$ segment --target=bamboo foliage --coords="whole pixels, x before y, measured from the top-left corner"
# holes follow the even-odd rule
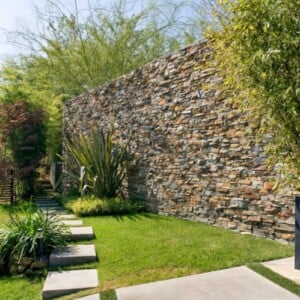
[[[126,167],[129,160],[128,151],[127,152],[130,139],[122,146],[114,143],[113,138],[114,130],[112,129],[106,132],[102,130],[99,131],[93,128],[90,136],[81,134],[71,140],[67,140],[65,144],[66,153],[65,157],[61,157],[66,164],[69,173],[72,177],[77,179],[79,190],[82,194],[87,191],[99,197],[115,197],[120,190],[126,174]]]

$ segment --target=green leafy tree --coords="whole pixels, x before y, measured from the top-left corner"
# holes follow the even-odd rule
[[[288,167],[292,166],[299,170],[300,164],[300,89],[299,85],[300,79],[300,27],[299,0],[284,1],[280,0],[234,0],[232,1],[219,1],[221,9],[217,14],[219,30],[209,31],[208,36],[213,39],[218,66],[224,78],[223,88],[232,98],[247,114],[252,124],[255,119],[258,130],[264,137],[267,132],[273,138],[268,140],[268,153],[275,162],[285,162]]]
[[[29,104],[24,101],[18,101],[14,103],[5,103],[0,106],[0,135],[2,142],[6,149],[5,154],[13,163],[17,169],[17,173],[24,187],[22,196],[30,197],[34,191],[35,185],[36,169],[39,165],[39,163],[45,154],[44,114],[42,109],[31,108]]]
[[[36,10],[36,18],[39,30],[35,31],[24,28],[10,35],[11,41],[26,47],[29,54],[5,61],[0,72],[0,99],[5,102],[23,98],[34,105],[42,105],[46,113],[47,150],[50,160],[54,160],[61,147],[62,109],[62,104],[64,100],[107,82],[179,47],[186,42],[192,42],[197,35],[195,24],[183,16],[184,9],[189,5],[182,1],[167,2],[163,1],[131,1],[121,0],[113,1],[108,9],[103,8],[100,1],[90,1],[90,6],[83,10],[79,9],[75,0],[74,7],[65,7],[62,2],[49,0],[45,10]]]

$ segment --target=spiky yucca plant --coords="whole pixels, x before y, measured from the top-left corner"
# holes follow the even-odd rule
[[[130,139],[128,139],[127,143],[121,146],[114,143],[113,138],[114,130],[112,129],[105,132],[102,130],[99,131],[93,128],[90,136],[81,134],[71,140],[67,140],[65,144],[66,154],[62,159],[66,164],[68,172],[73,178],[76,178],[80,192],[89,190],[91,194],[100,197],[116,197],[121,187],[126,174],[126,164],[129,162],[128,147]]]

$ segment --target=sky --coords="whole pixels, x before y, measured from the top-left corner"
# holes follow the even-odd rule
[[[36,22],[34,8],[36,6],[43,11],[48,0],[0,0],[0,63],[6,56],[16,55],[24,52],[25,50],[15,46],[11,45],[7,40],[7,31],[15,31],[18,27],[19,29],[21,24],[28,26],[33,30]],[[77,4],[79,9],[86,8],[89,2],[93,3],[93,2],[97,3],[97,0],[77,0]],[[65,5],[69,5],[74,6],[75,0],[50,0],[56,3],[56,1]],[[113,1],[110,0],[98,0],[101,6],[106,6]],[[175,3],[180,0],[171,0],[171,2]],[[153,0],[156,2],[163,2],[163,0]],[[144,0],[140,0],[142,2],[136,2],[141,4]]]
[[[46,4],[47,0],[0,0],[0,62],[6,55],[12,55],[20,53],[25,50],[18,49],[18,47],[10,45],[7,41],[7,31],[14,31],[22,24],[33,27],[35,23],[35,14],[34,9],[36,5],[41,10]],[[77,0],[79,8],[85,6],[88,0]],[[74,5],[74,0],[59,0],[62,3],[68,5]],[[109,2],[109,0],[100,0],[101,4],[105,4],[105,2]],[[53,2],[58,1],[58,0],[53,0]]]

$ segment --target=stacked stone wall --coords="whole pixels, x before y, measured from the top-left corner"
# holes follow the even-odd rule
[[[128,193],[130,197],[140,197],[145,199],[151,211],[221,226],[233,230],[286,241],[294,241],[294,192],[288,187],[281,187],[275,191],[271,189],[278,179],[274,170],[267,168],[262,145],[257,144],[251,130],[251,124],[247,123],[240,112],[218,91],[208,87],[220,80],[214,69],[206,63],[213,59],[213,52],[206,39],[165,56],[113,81],[107,83],[87,93],[74,98],[66,102],[64,108],[64,134],[73,136],[81,132],[88,133],[93,126],[101,128],[115,127],[117,137],[125,140],[131,135],[131,151],[135,157],[135,163],[128,172]]]

